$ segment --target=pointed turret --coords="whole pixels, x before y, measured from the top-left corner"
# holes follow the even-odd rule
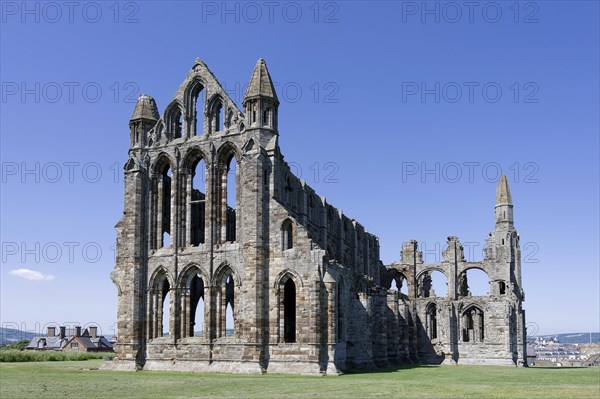
[[[500,178],[496,191],[495,220],[497,226],[506,224],[512,227],[513,221],[513,205],[510,190],[506,176],[502,175]]]
[[[244,102],[252,99],[259,98],[272,99],[278,105],[279,103],[272,80],[267,67],[265,60],[261,58],[258,61],[252,75],[244,97]]]
[[[512,200],[511,195],[506,176],[502,175],[496,189],[496,205],[512,205]]]
[[[251,128],[264,128],[277,130],[277,118],[279,102],[271,77],[264,59],[259,59],[256,65],[247,88],[244,98],[243,103],[246,116]]]
[[[130,147],[143,147],[146,142],[146,134],[156,123],[160,118],[156,103],[152,97],[145,94],[139,96],[129,123],[131,140]]]

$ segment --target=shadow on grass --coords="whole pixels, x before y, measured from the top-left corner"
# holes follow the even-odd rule
[[[410,365],[401,365],[393,366],[385,368],[372,370],[356,369],[351,369],[343,373],[343,375],[366,374],[372,374],[391,373],[396,372],[401,370],[416,369],[418,368],[423,369],[427,369],[438,368],[443,367],[439,365],[421,364],[412,364]]]

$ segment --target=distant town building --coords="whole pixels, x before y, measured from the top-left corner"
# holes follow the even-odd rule
[[[90,327],[82,331],[81,327],[77,326],[73,328],[68,328],[61,326],[57,329],[52,326],[47,328],[47,335],[43,336],[37,336],[33,337],[28,345],[25,349],[30,350],[58,350],[88,352],[113,352],[113,344],[105,337],[98,334],[98,330],[96,326]]]

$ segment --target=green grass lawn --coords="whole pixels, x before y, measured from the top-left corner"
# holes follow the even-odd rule
[[[600,398],[600,368],[524,368],[461,366],[429,366],[407,367],[380,372],[321,377],[311,377],[280,375],[255,375],[205,374],[170,372],[120,372],[97,370],[103,360],[14,363],[0,363],[0,398],[192,398],[209,397],[232,398],[264,398],[273,397],[296,398],[361,398],[370,397],[393,398],[566,398],[571,399]]]

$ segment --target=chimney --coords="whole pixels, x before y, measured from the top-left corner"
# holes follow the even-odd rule
[[[55,328],[54,326],[49,326],[47,329],[47,336],[50,337],[54,337],[56,333]]]
[[[66,330],[65,326],[60,326],[59,329],[60,329],[60,333],[59,337],[60,339],[65,338]]]
[[[89,333],[92,339],[97,337],[97,326],[93,326],[89,327]]]
[[[75,329],[75,336],[77,337],[81,336],[81,326],[76,326]]]

